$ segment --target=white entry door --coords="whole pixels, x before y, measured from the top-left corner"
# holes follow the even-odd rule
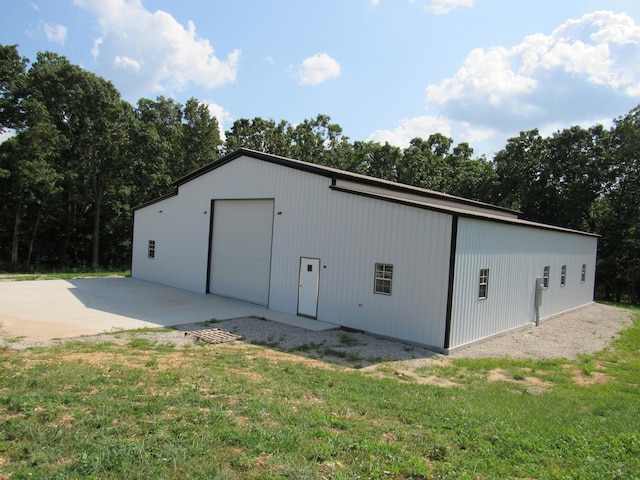
[[[317,314],[318,296],[319,287],[320,259],[301,257],[300,261],[299,284],[298,311],[298,315],[316,318]]]

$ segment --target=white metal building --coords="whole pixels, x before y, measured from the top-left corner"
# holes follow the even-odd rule
[[[221,295],[266,306],[273,310],[312,318],[445,351],[504,331],[593,302],[597,239],[595,235],[524,221],[513,210],[242,148],[176,181],[174,193],[136,208],[134,215],[132,273],[134,277],[193,291]],[[536,281],[543,278],[542,305],[536,310]]]

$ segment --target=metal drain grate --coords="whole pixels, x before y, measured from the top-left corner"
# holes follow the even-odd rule
[[[209,329],[193,331],[189,331],[185,332],[185,336],[193,337],[197,340],[199,340],[214,344],[230,342],[238,340],[242,340],[246,337],[239,335],[216,328],[213,329]]]

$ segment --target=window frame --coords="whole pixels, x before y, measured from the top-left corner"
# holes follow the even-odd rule
[[[567,271],[567,267],[566,265],[562,265],[561,269],[560,282],[560,286],[562,287],[566,286]]]
[[[148,240],[148,245],[147,258],[150,259],[155,259],[156,244],[155,240]]]
[[[383,263],[375,263],[374,276],[374,293],[377,294],[390,296],[392,294],[393,272],[393,264]]]
[[[543,288],[548,290],[549,286],[550,270],[550,265],[549,267],[548,265],[544,267],[543,272]]]
[[[582,264],[581,271],[581,283],[585,283],[586,279],[586,264]]]
[[[484,268],[480,270],[479,278],[478,293],[478,300],[486,300],[488,297],[488,284],[489,274],[490,268]]]

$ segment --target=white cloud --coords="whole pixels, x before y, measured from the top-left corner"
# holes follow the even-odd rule
[[[318,85],[332,78],[338,77],[341,72],[340,64],[326,53],[319,53],[304,60],[297,72],[296,76],[302,85]]]
[[[186,28],[175,20],[170,14],[159,10],[152,13],[145,9],[140,0],[74,0],[75,4],[97,15],[102,37],[95,40],[92,52],[97,62],[100,73],[111,79],[126,95],[135,96],[152,93],[181,91],[191,85],[213,88],[235,81],[240,54],[238,50],[231,52],[226,59],[218,58],[209,40],[197,37],[195,24],[190,21]]]
[[[427,115],[400,121],[394,129],[374,131],[370,139],[406,147],[410,139],[416,136],[427,138],[430,133],[439,132],[451,137],[456,143],[467,142],[479,153],[491,155],[506,144],[507,139],[522,130],[538,128],[543,135],[550,135],[555,131],[575,124],[587,128],[596,124],[610,125],[612,119],[625,113],[640,100],[640,27],[626,14],[598,11],[565,22],[549,34],[539,33],[525,37],[519,44],[512,47],[499,46],[471,51],[455,74],[437,84],[428,85],[425,90]]]
[[[394,130],[378,130],[369,136],[369,140],[384,143],[386,142],[403,148],[407,147],[412,139],[418,137],[427,139],[431,133],[441,133],[447,136],[451,135],[451,122],[446,118],[431,116],[422,116],[401,120]]]
[[[461,7],[473,7],[475,0],[433,0],[432,4],[424,7],[425,11],[439,15],[447,13],[454,9]]]
[[[548,35],[540,33],[525,37],[521,43],[511,48],[500,46],[472,51],[454,76],[426,88],[427,109],[436,109],[439,114],[456,120],[474,122],[493,128],[513,127],[514,121],[528,120],[533,126],[541,127],[546,123],[556,121],[575,121],[604,116],[609,110],[613,116],[621,113],[619,108],[640,95],[640,28],[625,14],[600,11],[588,14],[579,19],[569,20]]]
[[[226,137],[225,132],[227,127],[225,126],[233,121],[231,114],[223,108],[223,107],[212,102],[205,102],[209,111],[210,115],[214,116],[217,120],[220,133],[220,137],[224,142]]]
[[[114,60],[114,65],[119,68],[131,70],[135,71],[139,71],[141,67],[139,62],[135,60],[128,57],[123,57],[117,56]]]
[[[467,122],[459,122],[443,117],[428,115],[401,120],[394,130],[377,130],[367,139],[381,143],[387,142],[393,145],[405,148],[409,146],[411,140],[417,137],[427,139],[431,134],[440,133],[453,139],[457,143],[465,141],[473,145],[473,142],[482,142],[488,140],[496,134],[496,131],[492,129],[485,129],[476,127]]]
[[[53,25],[45,22],[41,22],[41,27],[49,41],[63,45],[66,40],[68,31],[67,27],[57,24]]]

